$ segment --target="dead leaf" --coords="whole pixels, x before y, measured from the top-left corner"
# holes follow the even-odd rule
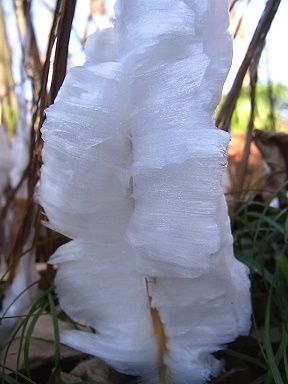
[[[280,132],[271,132],[260,130],[255,130],[254,135],[254,140],[257,146],[261,152],[263,156],[271,171],[271,172],[266,184],[265,189],[270,195],[272,195],[281,188],[287,179],[288,171],[288,134]],[[284,187],[279,195],[280,203],[283,204],[287,204],[286,190]]]
[[[71,372],[67,373],[61,374],[62,381],[66,384],[75,383],[83,381],[87,381],[91,380],[95,381],[100,384],[111,384],[110,377],[110,371],[108,366],[104,362],[99,359],[95,358],[90,358],[92,359],[85,360],[79,363]]]

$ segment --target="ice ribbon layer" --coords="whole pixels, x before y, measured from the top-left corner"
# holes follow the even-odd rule
[[[100,357],[120,371],[141,376],[145,383],[191,384],[204,382],[220,371],[221,365],[211,354],[249,329],[250,317],[249,282],[246,268],[234,259],[229,221],[221,180],[226,161],[227,134],[215,128],[213,116],[231,60],[231,42],[227,30],[227,0],[132,0],[121,0],[116,5],[116,19],[114,28],[98,32],[87,41],[87,63],[70,71],[54,104],[47,112],[47,120],[42,129],[44,144],[42,174],[39,195],[49,220],[49,226],[71,238],[71,242],[58,249],[52,260],[58,267],[56,285],[61,305],[71,318],[96,330],[95,334],[77,331],[63,331],[62,341],[70,346]]]

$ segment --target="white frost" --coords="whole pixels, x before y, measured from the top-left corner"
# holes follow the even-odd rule
[[[203,383],[212,375],[217,375],[222,365],[211,354],[241,334],[247,333],[250,325],[250,306],[248,270],[234,259],[230,226],[221,181],[226,162],[227,134],[215,128],[213,115],[231,62],[231,43],[228,31],[227,0],[132,0],[121,0],[116,5],[116,19],[114,28],[98,32],[88,40],[86,52],[88,59],[85,65],[70,71],[54,105],[47,111],[47,119],[42,129],[44,144],[42,173],[39,196],[48,217],[50,227],[70,237],[72,241],[58,249],[51,261],[58,265],[56,284],[61,305],[71,318],[96,330],[96,334],[76,331],[64,331],[62,341],[73,347],[102,358],[118,370],[131,374],[140,375],[145,383],[164,383],[167,377],[174,384]],[[154,333],[150,310],[157,309],[165,331],[164,351]]]

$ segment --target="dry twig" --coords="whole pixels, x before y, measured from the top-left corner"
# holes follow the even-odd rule
[[[261,56],[265,44],[266,38],[271,26],[273,20],[280,4],[282,0],[268,0],[268,1],[257,26],[248,48],[245,56],[239,69],[232,86],[220,111],[218,114],[216,121],[217,125],[224,130],[229,131],[232,117],[242,86],[244,78],[253,60],[254,60]]]

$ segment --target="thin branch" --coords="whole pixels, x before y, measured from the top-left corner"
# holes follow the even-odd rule
[[[29,166],[24,170],[24,171],[21,178],[15,188],[11,189],[11,192],[10,190],[6,201],[5,204],[1,210],[0,215],[0,228],[2,229],[4,225],[4,221],[8,212],[9,206],[11,205],[15,198],[17,193],[22,185],[24,181],[27,177],[28,176]],[[1,241],[2,232],[0,234],[0,239]]]
[[[249,71],[250,79],[250,114],[247,132],[246,135],[246,139],[244,148],[241,163],[241,175],[239,181],[238,187],[239,193],[238,198],[241,198],[242,191],[244,184],[245,178],[247,174],[250,151],[251,144],[253,140],[253,133],[255,116],[256,104],[256,89],[258,78],[258,67],[259,61],[261,56],[259,54],[258,60],[253,62],[250,67]]]
[[[64,80],[66,73],[67,61],[68,53],[68,49],[72,24],[74,16],[76,4],[76,0],[65,0],[63,6],[63,11],[62,16],[60,21],[61,25],[60,28],[60,32],[57,38],[56,49],[54,61],[53,73],[51,86],[49,98],[49,101],[52,105]]]
[[[45,62],[43,68],[41,80],[41,85],[38,98],[36,109],[33,114],[33,125],[39,133],[39,128],[41,127],[44,120],[44,111],[47,104],[47,86],[52,52],[56,39],[58,33],[59,23],[61,12],[62,4],[62,0],[57,0],[54,16],[49,38]],[[37,128],[35,125],[38,117],[39,119],[39,123]]]
[[[233,0],[229,8],[229,12],[231,12],[234,8],[236,4],[239,0]]]
[[[245,76],[254,58],[260,56],[264,47],[267,35],[270,29],[273,20],[280,4],[282,0],[268,0],[265,8],[259,21],[244,58],[236,76],[234,82],[218,115],[216,121],[218,126],[224,130],[229,131],[232,117],[243,82]]]
[[[244,15],[245,17],[245,12],[246,12],[249,5],[251,1],[252,0],[248,0],[246,6],[246,7],[238,21],[233,37],[234,40],[237,36],[241,28],[243,21]]]
[[[50,64],[53,46],[56,40],[61,34],[61,23],[59,22],[61,14],[65,0],[57,0],[55,12],[49,39],[46,59],[43,68],[40,90],[36,109],[33,116],[33,125],[34,129],[31,130],[31,142],[30,161],[28,169],[28,196],[25,207],[25,215],[18,233],[9,258],[9,263],[8,267],[10,272],[9,277],[7,281],[7,285],[10,285],[14,278],[19,259],[21,258],[23,248],[36,221],[39,214],[39,207],[34,202],[34,192],[37,181],[38,182],[41,163],[41,151],[42,145],[41,141],[40,128],[45,118],[44,115],[44,111],[47,104],[47,87]],[[36,142],[34,136],[36,131]]]
[[[269,105],[270,109],[269,113],[269,117],[268,117],[271,123],[271,125],[270,127],[272,131],[275,131],[276,129],[276,121],[275,102],[275,98],[273,92],[273,87],[270,74],[269,65],[269,61],[267,49],[266,47],[266,60],[267,72],[268,84],[267,89]]]

